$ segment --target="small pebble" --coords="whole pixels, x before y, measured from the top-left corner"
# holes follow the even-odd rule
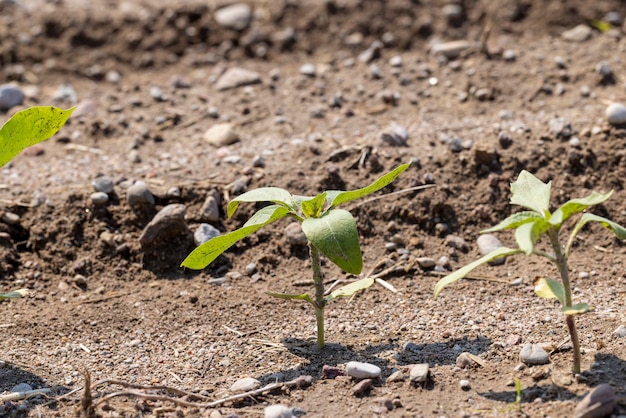
[[[464,252],[465,252],[469,251],[470,246],[469,245],[463,238],[458,236],[453,235],[450,235],[446,236],[446,243],[448,246]]]
[[[352,391],[354,395],[360,395],[366,392],[372,386],[373,382],[373,380],[369,378],[367,378],[360,381],[353,386]]]
[[[139,237],[139,241],[142,247],[145,248],[157,240],[164,241],[173,237],[181,237],[186,235],[191,236],[191,232],[185,220],[186,206],[182,204],[169,204],[161,209],[146,226]]]
[[[215,223],[219,221],[220,217],[220,206],[221,196],[219,191],[215,190],[210,191],[202,206],[200,210],[200,219],[202,222]]]
[[[307,246],[308,240],[306,236],[303,232],[300,223],[296,222],[292,222],[284,228],[284,233],[290,245],[297,247],[302,247]]]
[[[253,18],[253,12],[250,5],[243,3],[235,3],[217,10],[214,15],[215,21],[222,27],[239,31],[246,29],[250,24]]]
[[[522,363],[529,365],[541,365],[550,363],[549,355],[541,345],[537,344],[531,344],[529,343],[524,345],[520,352],[519,358]]]
[[[106,194],[113,192],[114,188],[114,182],[110,177],[106,176],[100,176],[93,180],[92,184],[96,192],[102,192]]]
[[[215,88],[219,91],[223,91],[250,85],[261,83],[261,75],[257,72],[238,67],[234,67],[227,70],[221,75],[215,84]]]
[[[436,266],[436,261],[432,258],[428,257],[418,257],[416,260],[420,267],[424,269],[431,269]]]
[[[230,388],[230,391],[236,393],[252,391],[261,387],[261,382],[256,379],[249,377],[245,377],[247,378],[242,378],[233,383]]]
[[[257,271],[257,265],[254,263],[248,263],[250,264],[246,265],[245,270],[247,275],[250,276],[254,275]]]
[[[78,96],[76,92],[73,87],[69,84],[63,84],[54,92],[53,96],[53,100],[58,101],[67,101],[71,103],[76,103],[78,100]]]
[[[293,414],[292,408],[279,404],[275,404],[277,405],[273,405],[267,406],[264,410],[264,418],[294,418],[297,416]]]
[[[33,390],[33,389],[29,384],[25,383],[21,383],[16,385],[11,388],[10,392],[27,392]]]
[[[403,64],[403,60],[401,56],[397,55],[395,56],[394,56],[390,59],[389,63],[391,67],[401,67]]]
[[[626,106],[620,103],[612,103],[607,107],[606,111],[606,115],[608,122],[612,125],[622,125],[626,124]]]
[[[516,60],[517,56],[515,51],[510,49],[506,49],[508,50],[504,50],[502,56],[504,60],[508,62],[512,62]]]
[[[299,70],[300,74],[310,77],[315,77],[316,75],[316,68],[314,64],[308,63],[306,63],[301,66]]]
[[[6,224],[11,225],[15,225],[19,224],[21,219],[20,216],[12,212],[4,212],[2,215],[2,221]]]
[[[209,143],[215,146],[224,146],[232,144],[236,142],[240,139],[239,134],[235,130],[233,125],[229,123],[220,123],[212,126],[203,134],[203,139]]]
[[[155,199],[148,187],[146,183],[142,181],[138,181],[128,188],[126,192],[127,196],[127,201],[130,206],[144,205],[148,205],[153,206],[155,203]]]
[[[573,28],[565,31],[561,34],[562,38],[568,41],[573,42],[583,42],[590,38],[592,34],[592,29],[588,26],[584,24],[581,24]]]
[[[14,107],[22,104],[25,96],[22,90],[18,86],[11,84],[4,84],[0,86],[0,111],[5,111],[9,110]]]
[[[403,371],[402,370],[398,370],[394,372],[386,379],[386,382],[399,382],[404,381],[406,377]]]
[[[219,230],[211,225],[207,223],[200,223],[194,233],[194,243],[198,246],[206,242],[211,239],[220,235],[221,234]]]
[[[460,380],[460,388],[465,391],[466,391],[470,390],[471,386],[469,380],[462,379],[464,380]]]
[[[429,363],[424,363],[422,364],[416,364],[411,367],[410,374],[410,381],[416,383],[423,383],[427,380],[429,372]]]
[[[346,375],[350,376],[356,379],[373,379],[378,378],[381,374],[381,368],[373,364],[361,362],[351,361],[346,364],[346,369],[345,371]]]
[[[361,62],[365,63],[369,63],[378,58],[384,45],[381,41],[375,40],[370,46],[369,48],[359,54],[358,59]]]
[[[478,237],[477,241],[477,245],[479,249],[480,255],[484,256],[504,246],[502,243],[495,235],[487,234],[483,234]],[[489,264],[494,265],[501,265],[506,261],[506,257],[501,257],[491,261]]]
[[[109,197],[107,193],[101,192],[95,192],[90,195],[90,199],[93,204],[96,205],[103,205],[107,203],[109,199]]]

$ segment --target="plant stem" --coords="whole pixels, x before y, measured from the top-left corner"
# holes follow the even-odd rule
[[[554,261],[560,273],[564,291],[564,304],[566,308],[572,307],[572,299],[570,282],[569,277],[569,270],[567,260],[567,255],[563,253],[558,237],[558,231],[552,227],[548,232],[548,233],[554,252],[555,259]],[[575,323],[575,319],[573,315],[566,315],[566,321],[573,347],[574,356],[573,367],[573,372],[578,375],[581,371],[581,362],[580,345],[577,331]]]
[[[309,241],[309,246],[315,291],[315,299],[313,304],[316,312],[317,332],[317,344],[320,349],[324,349],[324,310],[326,302],[324,295],[325,292],[321,270],[321,264],[319,250]]]

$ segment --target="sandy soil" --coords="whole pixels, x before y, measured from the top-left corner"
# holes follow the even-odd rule
[[[582,231],[570,259],[576,299],[595,308],[577,320],[583,351],[583,374],[571,374],[572,351],[564,319],[555,303],[535,297],[532,282],[538,276],[557,277],[554,267],[537,258],[510,258],[504,265],[484,267],[434,298],[433,287],[443,274],[478,258],[478,232],[517,210],[509,205],[509,185],[523,168],[552,183],[554,206],[572,198],[615,189],[615,196],[593,211],[626,225],[626,195],[624,191],[626,130],[606,123],[606,103],[626,100],[623,69],[626,43],[621,25],[603,33],[592,25],[611,11],[626,14],[622,1],[463,1],[457,9],[442,1],[255,1],[251,20],[241,31],[222,27],[214,13],[227,2],[85,1],[1,1],[0,51],[1,81],[17,83],[27,95],[25,102],[0,117],[3,121],[16,111],[38,103],[80,108],[56,137],[26,151],[1,170],[0,289],[29,288],[31,297],[1,303],[0,393],[23,383],[34,389],[51,388],[49,395],[3,403],[0,416],[262,416],[267,405],[283,404],[308,417],[338,416],[445,417],[494,416],[569,417],[586,393],[603,382],[612,385],[618,399],[613,416],[626,416],[626,339],[613,333],[626,322],[626,246],[598,225]],[[379,274],[396,292],[378,284],[350,299],[337,300],[326,309],[327,347],[321,351],[315,347],[315,317],[310,306],[270,298],[265,292],[313,292],[306,247],[290,242],[285,232],[288,222],[282,220],[243,240],[202,272],[187,271],[178,266],[195,245],[188,232],[206,220],[202,209],[208,196],[219,196],[219,220],[210,222],[224,233],[242,225],[255,208],[245,204],[232,220],[225,215],[227,200],[243,190],[272,185],[309,196],[327,188],[358,188],[411,158],[415,163],[385,193],[432,183],[432,188],[348,206],[357,219],[364,257],[364,274]],[[185,225],[146,246],[138,241],[145,227],[163,207],[177,202],[186,206]],[[339,375],[350,360],[377,364],[383,372],[369,389],[354,395],[355,379]],[[542,344],[550,351],[550,364],[520,367],[519,353],[525,343]],[[220,90],[220,77],[231,68],[243,68],[259,75],[255,84]],[[205,140],[205,132],[217,123],[231,123],[240,140],[216,147]],[[245,376],[276,387],[231,401],[231,385]],[[126,189],[136,181],[145,181],[155,202],[139,209],[129,206]],[[427,362],[431,371],[425,383],[389,379],[393,372]],[[93,181],[100,176],[109,176],[115,184],[106,205],[92,203]],[[325,261],[324,270],[327,285],[356,279]],[[447,59],[432,53],[449,41],[466,41],[463,50]],[[569,41],[561,35],[581,23],[592,29],[585,41]],[[458,368],[457,357],[464,351],[479,357],[482,364]],[[450,260],[440,268],[422,268],[417,259]],[[375,40],[383,45],[369,62],[360,60]],[[449,235],[463,238],[468,248],[451,248]],[[84,389],[87,372],[93,385],[90,402]],[[515,378],[520,380],[522,404],[516,404]],[[301,376],[312,376],[308,385],[289,384]],[[613,73],[602,76],[596,68],[607,63]],[[501,233],[503,243],[514,246],[513,235]],[[302,74],[304,64],[312,64],[316,74]],[[67,84],[77,96],[59,93]]]

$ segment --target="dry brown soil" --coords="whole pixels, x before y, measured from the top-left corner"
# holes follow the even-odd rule
[[[441,0],[255,1],[252,25],[240,32],[219,28],[212,14],[224,1],[22,1],[1,1],[0,80],[16,82],[29,94],[23,105],[0,117],[4,121],[15,111],[34,104],[74,105],[53,99],[58,86],[69,82],[81,103],[91,100],[91,111],[70,121],[56,137],[23,153],[2,169],[1,210],[19,215],[19,224],[1,222],[0,289],[29,288],[32,296],[0,304],[0,393],[20,383],[53,390],[48,397],[4,403],[0,416],[75,416],[84,397],[84,371],[96,382],[108,379],[147,386],[164,386],[204,395],[196,397],[162,389],[132,388],[104,381],[91,392],[100,416],[262,416],[265,406],[279,403],[305,411],[307,417],[338,416],[442,417],[483,416],[571,417],[575,406],[590,389],[603,382],[612,385],[620,400],[613,414],[626,416],[626,339],[612,334],[626,319],[626,246],[597,225],[583,230],[570,259],[576,300],[593,305],[594,311],[577,319],[583,352],[583,375],[572,377],[567,328],[556,304],[533,296],[532,280],[539,275],[556,276],[554,268],[542,260],[520,257],[476,271],[475,279],[462,281],[433,299],[433,287],[440,276],[418,266],[417,257],[449,257],[452,270],[476,258],[478,232],[516,210],[508,204],[510,184],[524,168],[553,183],[553,205],[596,191],[616,190],[613,198],[593,211],[626,225],[626,130],[609,126],[603,114],[609,100],[626,100],[625,39],[621,26],[604,33],[594,29],[587,42],[567,42],[560,33],[614,11],[626,14],[623,1],[551,0],[466,0],[460,21],[445,22]],[[138,238],[153,214],[169,203],[184,203],[190,228],[198,226],[200,209],[209,191],[218,190],[223,200],[219,230],[237,229],[254,210],[247,204],[233,220],[224,216],[225,203],[242,183],[249,189],[273,184],[300,194],[314,194],[326,188],[357,188],[412,157],[414,164],[387,192],[434,182],[435,187],[349,207],[358,219],[366,272],[396,265],[397,269],[382,276],[398,293],[377,285],[351,299],[336,301],[326,309],[327,347],[321,352],[315,348],[315,322],[311,307],[271,298],[263,292],[312,292],[306,249],[290,245],[284,236],[285,220],[245,239],[203,272],[184,271],[178,264],[193,247],[187,236],[173,237],[142,249]],[[383,376],[366,392],[355,396],[350,378],[322,379],[322,365],[342,367],[351,359],[380,365]],[[310,386],[275,390],[208,408],[209,403],[229,397],[229,386],[241,377],[254,377],[264,384],[288,381],[304,374],[313,377]],[[212,106],[235,127],[242,140],[219,150],[202,140],[204,132],[218,121],[210,116]],[[259,72],[262,83],[224,91],[215,89],[216,77],[232,66]],[[157,199],[152,212],[137,212],[127,205],[125,189],[134,180],[144,180]],[[549,365],[517,369],[520,346],[528,342],[553,347]],[[424,385],[385,381],[391,373],[417,363],[430,364],[430,378]],[[428,52],[433,41],[469,40],[473,46],[446,63]],[[92,181],[103,174],[117,182],[110,200],[103,208],[91,204]],[[377,38],[386,42],[376,63],[383,77],[378,80],[357,56]],[[409,130],[405,146],[396,146],[380,139],[392,122]],[[479,356],[485,365],[460,370],[454,362],[462,350]],[[131,391],[172,397],[179,402],[127,395],[101,402],[103,395]],[[355,279],[325,262],[326,282]],[[470,244],[466,253],[447,246],[446,235],[460,236]],[[601,61],[610,64],[615,76],[604,80],[594,69]],[[569,120],[572,132],[549,127],[555,117]],[[299,74],[304,62],[318,66],[315,78]],[[453,153],[447,141],[456,138],[472,146]],[[521,379],[522,404],[516,407],[514,378]],[[116,84],[104,76],[113,69],[122,76]],[[257,264],[258,274],[250,278],[245,271],[248,264]],[[163,89],[162,101],[150,96],[152,87]],[[402,67],[392,67],[389,60],[401,55]],[[264,168],[251,165],[259,154],[265,161]],[[505,50],[515,51],[515,61],[504,60]],[[514,245],[511,234],[502,233],[504,244]],[[461,390],[460,380],[469,380],[470,390]],[[204,405],[186,407],[181,400]]]

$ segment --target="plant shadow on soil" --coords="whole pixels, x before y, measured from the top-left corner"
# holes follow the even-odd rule
[[[599,353],[595,355],[595,360],[590,370],[584,371],[582,375],[590,389],[602,383],[609,383],[617,389],[626,387],[626,362],[618,357],[610,354],[605,354]],[[540,397],[544,401],[567,400],[577,398],[576,394],[565,388],[554,383],[542,385],[534,385],[521,390],[521,394],[522,402],[531,402]],[[482,396],[488,399],[508,403],[513,403],[516,399],[516,389],[509,391],[478,393]]]
[[[456,358],[460,352],[456,348],[461,346],[464,350],[477,355],[488,350],[492,341],[483,337],[472,340],[466,338],[454,339],[444,343],[439,342],[419,344],[407,343],[401,350],[397,343],[368,344],[364,349],[356,349],[352,346],[328,342],[321,352],[312,341],[290,338],[283,339],[282,343],[291,354],[306,359],[310,363],[303,369],[317,380],[321,375],[323,366],[335,366],[352,361],[357,361],[375,364],[382,369],[382,376],[386,377],[393,373],[395,366],[391,366],[388,360],[379,357],[378,354],[391,351],[398,351],[394,356],[398,367],[421,363],[428,363],[431,367],[455,364]],[[302,374],[302,369],[290,369],[281,371],[287,378],[294,378]],[[262,377],[269,378],[275,377],[274,373]]]
[[[17,385],[26,383],[34,389],[39,389],[48,388],[52,390],[50,395],[55,396],[63,395],[71,390],[63,386],[51,386],[41,377],[20,367],[10,363],[4,363],[0,368],[0,393],[13,391],[13,388]],[[24,403],[17,399],[14,403],[9,402],[4,403],[4,411],[0,411],[2,417],[4,413],[8,413],[19,404],[28,406],[30,410],[38,405],[49,402],[48,398],[40,396],[31,399],[28,403]]]

